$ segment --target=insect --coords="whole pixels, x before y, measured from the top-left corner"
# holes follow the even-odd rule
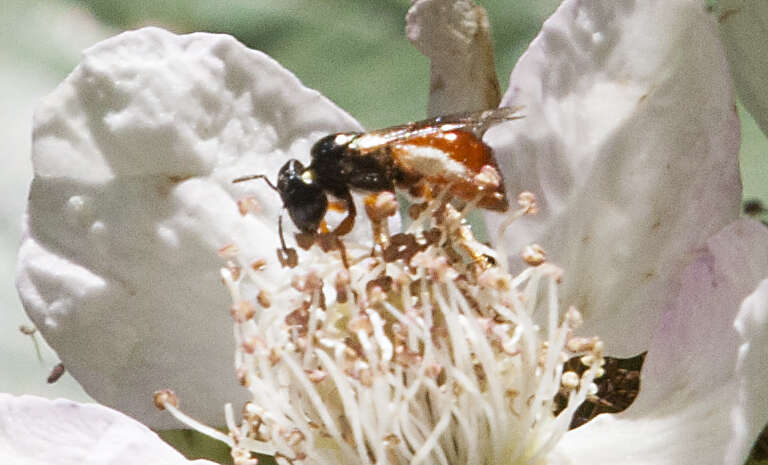
[[[345,235],[352,230],[356,213],[351,191],[358,190],[372,192],[393,191],[395,187],[410,188],[420,184],[445,187],[450,195],[468,201],[476,201],[479,207],[496,211],[506,211],[508,206],[504,185],[490,147],[482,141],[482,136],[490,127],[505,121],[522,118],[519,107],[506,107],[489,110],[449,115],[368,132],[345,132],[328,135],[316,142],[311,150],[311,162],[307,167],[295,159],[288,160],[279,171],[276,187],[264,174],[244,176],[232,182],[263,178],[280,195],[284,206],[296,227],[303,233],[315,234],[329,209],[328,194],[344,201],[348,214],[331,233],[336,237]],[[285,251],[285,243],[282,237],[282,221],[280,221],[280,237]]]

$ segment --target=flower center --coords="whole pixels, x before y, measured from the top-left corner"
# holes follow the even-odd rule
[[[312,248],[292,274],[291,284],[270,287],[260,274],[270,271],[231,264],[221,272],[232,297],[236,342],[236,367],[240,383],[252,392],[252,399],[243,407],[240,425],[228,414],[233,457],[240,463],[251,463],[251,452],[274,455],[281,463],[354,464],[546,464],[547,454],[568,429],[577,407],[597,390],[593,380],[602,373],[603,347],[598,338],[577,338],[573,332],[582,320],[576,308],[562,309],[556,293],[561,270],[545,261],[538,247],[531,265],[515,277],[508,274],[495,252],[474,240],[457,209],[425,207],[408,232],[385,238],[377,254],[348,244],[349,266],[345,267],[338,254]],[[578,355],[586,368],[580,372],[563,370],[565,362]],[[355,258],[351,250],[367,251]],[[515,214],[524,214],[529,205]]]

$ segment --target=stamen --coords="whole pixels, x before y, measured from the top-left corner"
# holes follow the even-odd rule
[[[250,464],[252,453],[272,453],[280,464],[462,464],[475,463],[540,464],[568,428],[578,406],[595,393],[594,378],[602,373],[603,349],[599,339],[574,335],[582,320],[577,309],[564,307],[557,296],[562,269],[532,256],[545,252],[533,245],[529,265],[517,276],[508,275],[504,250],[486,250],[470,235],[463,233],[464,212],[445,204],[443,191],[423,211],[407,231],[387,238],[388,245],[371,254],[371,246],[344,241],[350,259],[347,267],[336,253],[312,248],[301,257],[298,268],[281,270],[292,277],[278,283],[270,282],[266,264],[230,263],[220,274],[231,297],[236,347],[235,366],[240,381],[252,394],[238,426],[230,406],[226,410],[229,437],[196,422],[172,408],[175,416],[193,428],[229,443],[237,463]],[[521,195],[521,208],[509,216],[515,218],[536,211],[533,196]],[[496,257],[501,266],[488,261],[479,271],[456,251],[463,251],[474,261],[480,256]],[[582,372],[563,369],[566,361],[578,355],[588,368]],[[566,407],[555,415],[555,396],[567,395]],[[372,213],[386,219],[391,205],[386,209],[372,208]]]

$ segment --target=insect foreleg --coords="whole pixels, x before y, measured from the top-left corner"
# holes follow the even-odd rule
[[[351,193],[347,190],[341,198],[346,203],[347,209],[347,215],[331,233],[335,236],[343,236],[349,233],[354,225],[356,214],[356,207],[353,199]]]

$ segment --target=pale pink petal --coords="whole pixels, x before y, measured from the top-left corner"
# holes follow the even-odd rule
[[[715,23],[701,2],[692,0],[616,1],[566,1],[548,21],[510,76],[510,87],[501,105],[525,105],[526,118],[491,130],[487,138],[496,151],[511,197],[526,189],[537,195],[541,214],[515,223],[504,237],[511,255],[530,242],[538,242],[565,271],[563,301],[577,306],[585,316],[585,334],[598,334],[606,340],[608,354],[631,355],[644,351],[663,304],[679,285],[675,279],[707,238],[738,216],[741,190],[738,169],[739,127],[728,69]],[[490,214],[491,236],[503,217]]]
[[[18,287],[26,311],[73,375],[95,399],[155,426],[179,426],[168,414],[154,410],[151,393],[162,388],[175,389],[189,413],[211,424],[223,424],[223,404],[246,399],[235,378],[229,300],[218,273],[227,258],[218,252],[234,241],[244,257],[267,259],[271,272],[259,279],[280,280],[280,266],[276,264],[277,220],[283,202],[262,180],[232,185],[232,179],[249,174],[266,174],[274,181],[279,168],[289,156],[308,161],[310,145],[325,133],[360,128],[354,120],[315,91],[303,87],[295,77],[266,55],[250,50],[229,36],[200,33],[178,36],[154,27],[119,35],[85,51],[82,63],[37,109],[33,146],[34,180],[31,187],[24,240],[19,257]],[[236,200],[252,195],[260,210],[244,217],[238,210]]]
[[[563,463],[683,465],[742,465],[754,441],[768,418],[768,360],[765,356],[768,342],[768,228],[750,220],[738,220],[712,238],[703,254],[685,270],[679,295],[665,307],[661,325],[655,333],[642,373],[640,394],[629,410],[617,415],[604,415],[567,434],[557,449]]]
[[[722,0],[718,2],[719,8],[719,24],[737,90],[741,101],[762,129],[768,136],[768,51],[765,46],[768,35],[768,2],[761,0]]]
[[[31,396],[17,397],[0,393],[0,463],[11,465],[128,465],[214,464],[206,460],[190,461],[159,438],[156,434],[140,423],[118,412],[96,404],[82,404],[62,399],[52,400]]]

